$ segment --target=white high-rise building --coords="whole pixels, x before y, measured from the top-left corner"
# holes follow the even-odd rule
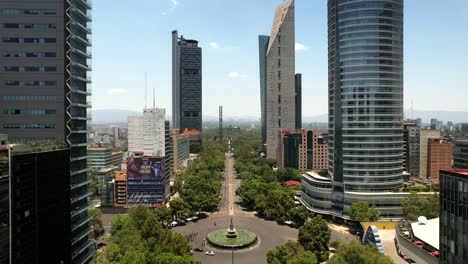
[[[128,119],[128,151],[133,153],[138,152],[143,152],[143,116],[129,116]]]
[[[165,156],[165,109],[161,108],[149,108],[143,110],[143,149],[144,155],[151,156]]]
[[[161,108],[147,108],[143,110],[143,116],[132,116],[128,117],[128,152],[143,152],[144,155],[149,156],[165,156],[165,109]]]
[[[275,14],[266,52],[266,135],[267,153],[267,157],[275,159],[278,140],[278,131],[283,128],[295,128],[296,117],[295,88],[295,27],[294,0],[287,0],[276,8]]]

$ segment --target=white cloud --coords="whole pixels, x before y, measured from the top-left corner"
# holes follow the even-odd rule
[[[229,72],[228,75],[229,78],[246,78],[249,76],[245,74],[242,74],[236,71],[231,71],[233,72]]]
[[[108,90],[108,94],[112,95],[116,95],[125,94],[128,92],[126,89],[120,88],[111,88],[113,89]]]
[[[218,49],[219,48],[219,44],[216,42],[210,42],[209,45],[211,48]]]
[[[303,50],[307,50],[307,47],[303,44],[299,43],[295,43],[295,50],[298,51]]]
[[[170,6],[166,11],[160,12],[162,13],[160,14],[164,16],[173,11],[178,7],[179,3],[177,0],[170,0]]]

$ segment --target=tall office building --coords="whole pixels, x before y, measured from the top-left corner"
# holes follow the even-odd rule
[[[439,231],[440,235],[440,264],[462,263],[466,263],[468,259],[468,246],[467,242],[468,232],[468,205],[467,201],[468,197],[468,170],[444,170],[440,171],[440,227]]]
[[[468,169],[468,139],[458,139],[454,142],[453,155],[453,167],[457,169]]]
[[[416,125],[414,126],[408,126],[404,128],[405,153],[406,160],[405,161],[405,171],[409,173],[411,177],[419,177],[420,161],[420,128]]]
[[[187,129],[202,131],[202,49],[198,45],[198,41],[184,38],[183,36],[178,37],[178,33],[175,29],[172,33],[172,121],[173,128],[179,128],[181,132]]]
[[[387,213],[385,209],[396,208],[398,204],[391,205],[375,199],[374,193],[384,193],[402,185],[403,167],[403,42],[403,0],[372,1],[350,0],[328,0],[329,87],[329,173],[332,179],[332,210],[337,214],[343,214],[345,208],[357,200],[363,200],[378,207],[383,212]]]
[[[428,144],[428,148],[427,175],[429,179],[439,179],[439,171],[441,170],[452,169],[453,149],[452,143],[450,143],[446,140],[438,138],[439,139],[430,139]]]
[[[143,116],[128,116],[128,151],[131,152],[136,153],[143,152],[144,147],[143,146]]]
[[[266,53],[266,133],[267,157],[274,159],[276,156],[276,150],[278,142],[278,131],[283,128],[296,128],[295,79],[295,29],[294,0],[287,0],[276,8],[274,19]]]
[[[265,144],[266,142],[267,117],[266,112],[266,101],[267,73],[266,58],[269,40],[269,36],[263,35],[258,35],[259,47],[259,65],[260,87],[260,92],[261,114],[261,125],[262,143]]]
[[[112,149],[110,148],[102,148],[104,147],[98,148],[100,147],[94,148],[88,148],[88,169],[95,171],[98,171],[102,169],[111,168],[114,166],[112,159]]]
[[[70,147],[70,173],[70,207],[81,209],[75,213],[68,215],[72,229],[71,239],[67,242],[72,249],[70,259],[73,263],[87,263],[93,257],[93,245],[87,236],[89,232],[88,224],[90,219],[87,214],[87,199],[92,193],[87,191],[87,140],[90,102],[87,98],[91,95],[90,82],[90,39],[91,5],[89,0],[39,0],[33,1],[18,0],[14,1],[0,1],[0,51],[2,59],[0,63],[0,133],[8,134],[11,142],[33,142],[51,140],[67,143]]]

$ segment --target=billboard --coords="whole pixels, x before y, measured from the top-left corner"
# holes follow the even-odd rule
[[[129,157],[127,160],[127,169],[128,205],[143,205],[152,207],[164,205],[165,190],[164,185],[165,172],[164,159],[157,157],[148,157],[144,156],[142,157]]]
[[[164,179],[165,174],[164,167],[164,159],[157,157],[148,157],[145,156],[141,157],[129,157],[127,160],[127,179]]]

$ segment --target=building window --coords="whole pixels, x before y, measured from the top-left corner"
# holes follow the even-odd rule
[[[199,75],[199,69],[195,68],[183,68],[182,70],[182,74],[185,75]]]
[[[56,15],[56,10],[50,9],[0,9],[0,14],[5,15]]]
[[[1,53],[2,58],[3,57],[26,57],[30,58],[45,57],[56,57],[56,53],[54,52],[5,52]]]
[[[281,119],[278,119],[278,127],[281,128]]]
[[[278,67],[281,67],[281,59],[278,59]]]
[[[278,76],[278,80],[281,80],[281,71],[278,71],[277,78]]]
[[[281,95],[278,95],[278,104],[281,104]]]
[[[278,47],[278,56],[281,56],[281,47]]]
[[[281,83],[278,83],[278,93],[281,93]]]

